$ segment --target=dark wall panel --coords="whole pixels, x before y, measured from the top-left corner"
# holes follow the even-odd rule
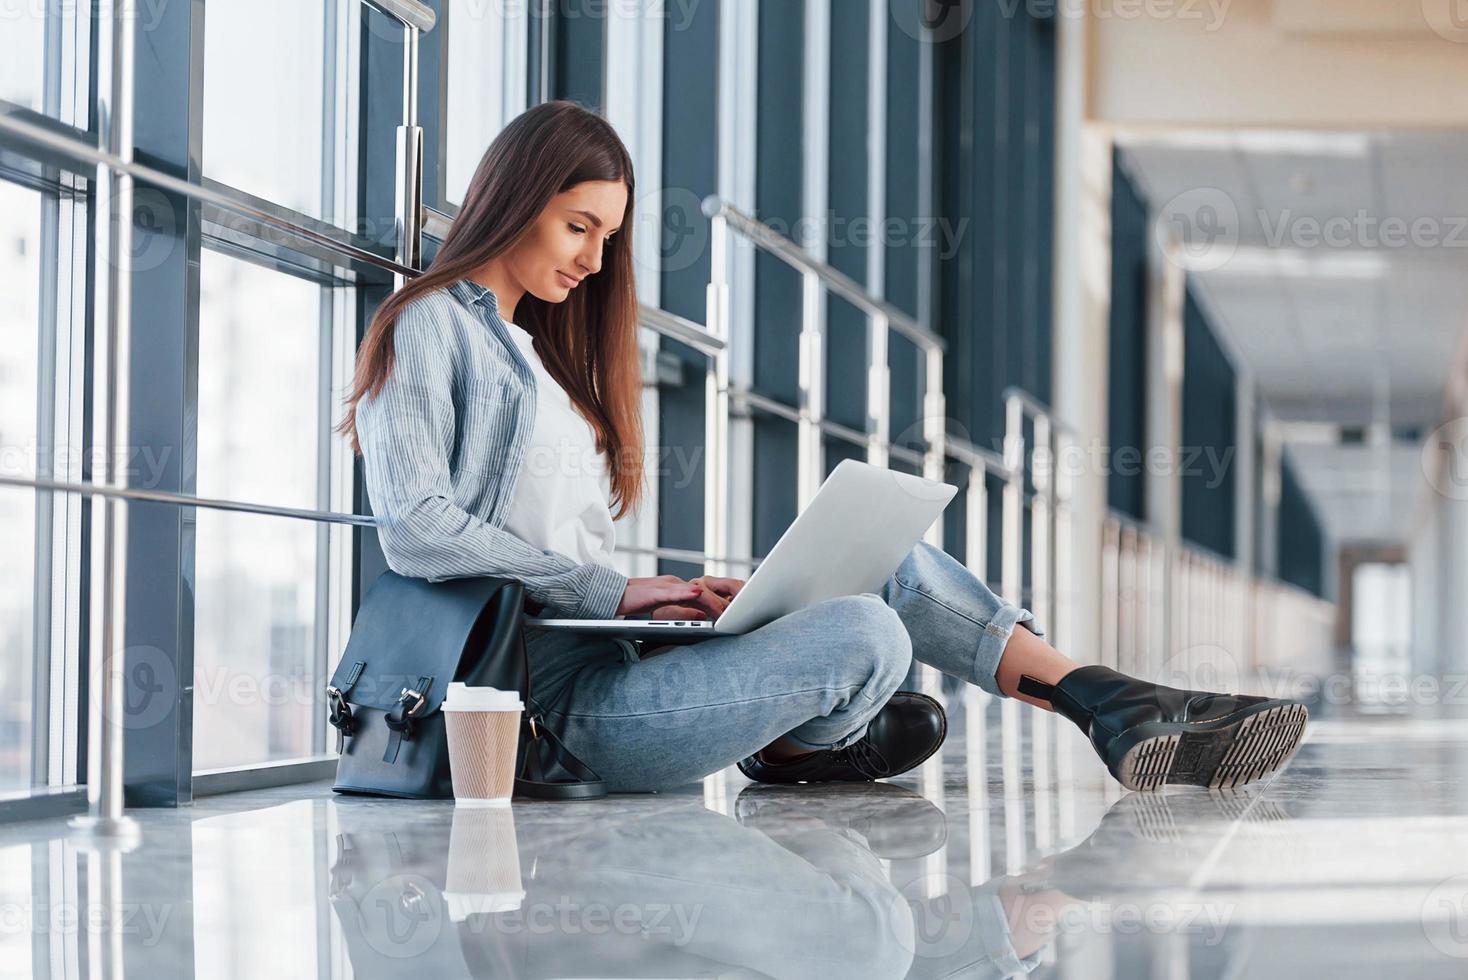
[[[680,257],[661,271],[660,291],[662,308],[702,324],[706,320],[706,289],[711,269],[707,247],[688,260],[688,237],[707,221],[688,204],[716,191],[718,172],[717,88],[719,0],[712,0],[694,6],[685,25],[668,19],[664,30],[663,187],[682,192],[671,196],[662,216],[660,255]],[[659,483],[659,542],[667,547],[703,550],[703,519],[705,414],[703,378],[707,360],[698,351],[664,337],[659,348],[684,362],[684,384],[662,386],[659,393],[659,450],[663,458],[682,453],[682,461],[660,463],[664,478]],[[660,559],[659,573],[690,577],[702,574],[702,566]],[[670,476],[688,471],[691,477],[679,486]]]
[[[1145,477],[1141,462],[1146,443],[1147,301],[1149,222],[1148,205],[1137,184],[1131,179],[1119,151],[1114,155],[1111,203],[1111,302],[1109,319],[1108,408],[1108,441],[1110,449],[1108,480],[1108,506],[1139,520],[1146,519]]]
[[[920,194],[922,156],[921,152],[922,46],[918,40],[891,22],[887,39],[885,216],[883,295],[890,303],[912,316],[918,318],[919,283],[931,261],[933,249],[929,242],[941,241],[934,215],[924,214]],[[923,359],[918,347],[893,332],[889,343],[890,431],[893,441],[920,451],[925,448],[921,438]]]
[[[758,67],[755,166],[755,202],[758,217],[790,236],[803,216],[803,83],[805,37],[803,0],[760,4],[758,23]],[[802,277],[778,258],[762,252],[756,254],[754,283],[755,389],[791,406],[799,403],[798,364],[802,301]],[[754,554],[763,555],[797,514],[796,428],[784,420],[757,421],[754,430]]]
[[[829,107],[830,119],[827,168],[829,221],[826,237],[829,264],[870,289],[868,270],[872,236],[855,234],[855,220],[870,219],[869,182],[870,178],[869,139],[870,21],[858,4],[855,10],[833,5],[830,27]],[[832,296],[828,303],[825,354],[829,383],[826,392],[826,416],[832,420],[863,431],[867,429],[866,341],[868,320],[861,310]]]
[[[587,106],[599,109],[604,106],[603,80],[604,76],[606,14],[597,12],[597,5],[584,3],[580,0],[553,0],[553,62],[552,75],[553,97],[573,100]]]
[[[1003,389],[1014,384],[1045,402],[1051,401],[1051,291],[1054,140],[1054,23],[1047,13],[974,0],[965,30],[937,45],[939,213],[962,230],[953,255],[939,260],[939,327],[950,345],[945,384],[951,426],[981,445],[1001,449],[1004,423]]]
[[[1190,287],[1184,301],[1184,356],[1181,455],[1178,460],[1182,494],[1182,537],[1226,557],[1235,556],[1236,439],[1236,371],[1219,341],[1218,326],[1212,323]]]
[[[1287,452],[1281,464],[1281,481],[1278,520],[1278,576],[1281,580],[1295,584],[1318,596],[1324,596],[1324,539],[1319,519],[1296,474],[1293,463]]]

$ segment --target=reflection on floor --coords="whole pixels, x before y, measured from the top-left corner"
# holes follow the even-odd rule
[[[972,692],[966,703],[950,702],[950,742],[922,771],[886,784],[791,788],[751,786],[733,769],[680,793],[576,803],[526,803],[501,812],[337,796],[324,784],[205,799],[180,811],[139,811],[145,843],[130,854],[95,855],[80,850],[59,820],[0,827],[0,976],[73,977],[533,977],[990,977],[1020,975],[1080,977],[1462,977],[1468,963],[1468,722],[1341,713],[1315,722],[1295,762],[1270,782],[1230,793],[1127,794],[1110,781],[1076,734],[1049,716]]]

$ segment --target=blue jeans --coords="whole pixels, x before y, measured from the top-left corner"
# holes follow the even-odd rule
[[[782,736],[812,748],[838,748],[855,741],[903,681],[913,658],[1001,697],[995,674],[1005,646],[1017,622],[1044,636],[1032,613],[1000,598],[952,556],[925,542],[918,542],[880,592],[834,598],[787,615],[754,631],[640,654],[637,642],[527,627],[525,633],[530,664],[533,702],[569,749],[604,778],[610,791],[650,791],[685,784],[732,765]]]

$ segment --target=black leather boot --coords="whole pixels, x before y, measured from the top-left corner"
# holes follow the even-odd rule
[[[898,775],[919,765],[937,751],[946,736],[946,717],[940,704],[930,697],[915,692],[897,691],[869,723],[867,731],[860,739],[841,749],[819,750],[789,762],[777,763],[766,761],[757,753],[740,761],[737,767],[748,777],[759,782],[788,784],[804,782],[869,781]]]
[[[1027,676],[1021,679],[1020,692],[1047,701],[1082,729],[1115,778],[1130,790],[1155,790],[1166,784],[1197,785],[1217,789],[1242,785],[1276,771],[1295,753],[1305,729],[1308,709],[1297,701],[1184,690],[1148,683],[1098,664],[1075,668],[1052,687]]]

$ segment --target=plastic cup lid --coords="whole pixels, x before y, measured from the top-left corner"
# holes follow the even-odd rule
[[[448,686],[442,708],[446,710],[509,710],[518,711],[523,709],[518,692],[486,687],[470,686],[460,682],[451,682]]]

